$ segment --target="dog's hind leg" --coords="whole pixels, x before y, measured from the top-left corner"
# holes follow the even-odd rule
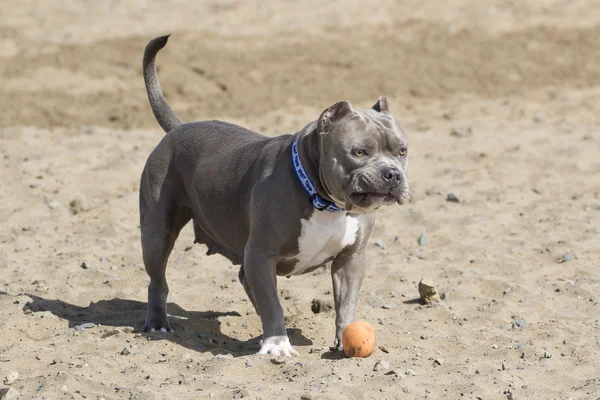
[[[148,309],[145,323],[142,329],[145,332],[161,331],[166,332],[172,331],[167,316],[167,297],[169,290],[165,274],[167,261],[180,231],[192,217],[191,211],[187,208],[174,206],[164,206],[158,210],[162,202],[154,203],[152,199],[145,199],[143,194],[140,194],[140,222],[143,259],[150,281],[148,288]],[[152,206],[147,203],[151,202]]]

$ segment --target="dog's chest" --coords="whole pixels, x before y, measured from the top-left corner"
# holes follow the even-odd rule
[[[292,271],[287,275],[298,275],[313,267],[321,265],[341,252],[344,248],[355,243],[358,234],[359,224],[359,220],[343,213],[334,213],[326,211],[315,211],[310,218],[301,220],[301,232],[298,242],[299,253],[293,258],[297,261],[294,266]]]

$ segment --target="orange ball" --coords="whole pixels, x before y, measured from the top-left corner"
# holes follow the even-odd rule
[[[362,321],[356,321],[347,326],[342,333],[342,337],[343,351],[347,357],[362,357],[360,358],[368,357],[375,350],[376,342],[376,337],[374,328],[368,322]]]

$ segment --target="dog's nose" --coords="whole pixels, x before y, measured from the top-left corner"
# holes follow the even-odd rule
[[[401,182],[402,178],[402,174],[400,170],[394,167],[384,167],[381,172],[383,178],[389,185],[393,186],[397,186]]]

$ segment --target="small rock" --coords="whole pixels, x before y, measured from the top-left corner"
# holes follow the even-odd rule
[[[447,196],[446,201],[450,202],[459,203],[460,203],[460,199],[459,198],[456,194],[452,193],[449,193]]]
[[[505,362],[502,362],[501,364],[501,368],[503,371],[507,369]]]
[[[399,376],[400,374],[397,370],[393,369],[388,371],[384,374],[389,376],[392,375]]]
[[[10,400],[15,399],[19,397],[19,393],[13,388],[12,387],[10,388],[4,388],[0,389],[0,400]]]
[[[236,389],[233,393],[233,399],[238,399],[245,398],[249,397],[249,392],[245,389]]]
[[[66,385],[64,385],[61,387],[61,391],[66,392],[68,391]]]
[[[88,210],[88,206],[83,198],[77,198],[70,201],[69,206],[71,214],[75,215]]]
[[[374,292],[370,292],[367,298],[367,301],[372,307],[377,308],[381,308],[383,307],[385,303],[383,299]]]
[[[560,258],[558,262],[561,263],[565,263],[573,260],[577,258],[576,257],[575,255],[571,253],[567,253]]]
[[[319,313],[331,311],[333,309],[333,305],[331,301],[319,299],[316,298],[312,300],[311,307],[312,312],[316,314]]]
[[[82,330],[89,329],[96,327],[96,324],[92,322],[88,322],[79,325],[75,327],[76,329],[79,328]]]
[[[396,303],[387,303],[383,305],[382,308],[387,309],[395,309],[397,307]]]
[[[548,358],[552,358],[552,354],[548,353],[549,352],[544,352],[543,358],[550,359]]]
[[[524,360],[525,360],[525,352],[522,352],[521,356],[519,357]]]
[[[513,322],[513,327],[514,329],[522,327],[528,324],[528,323],[526,320],[522,319],[518,319]]]
[[[381,240],[377,240],[374,244],[381,249],[384,249],[385,248],[384,244]]]
[[[394,238],[392,243],[394,244],[398,244],[400,243],[400,239],[399,236],[396,235]]]
[[[494,349],[498,349],[498,345],[497,344],[493,344],[492,347]]]
[[[572,200],[577,200],[581,198],[582,196],[582,195],[578,193],[574,193],[571,197]]]
[[[60,203],[56,200],[54,200],[50,202],[46,205],[51,209],[54,210],[59,208],[60,207]]]
[[[235,283],[239,282],[239,278],[237,277],[233,277],[235,278],[232,278],[231,282]]]
[[[422,247],[424,247],[427,243],[428,242],[425,233],[423,233],[419,236],[418,240],[418,244]]]
[[[214,356],[214,358],[223,359],[232,359],[234,358],[232,354],[228,353],[229,354],[218,354]]]
[[[103,282],[104,284],[108,284],[117,279],[115,276],[108,276]]]
[[[431,281],[424,279],[419,280],[418,289],[420,298],[424,303],[429,304],[433,302],[439,302],[438,292]]]
[[[434,365],[442,365],[444,361],[444,359],[440,357],[439,357],[434,360]]]
[[[112,329],[112,330],[105,332],[101,337],[102,339],[117,335],[121,333],[121,331],[117,329]]]
[[[87,266],[86,262],[81,262],[80,267],[83,269],[88,269],[88,264]]]
[[[521,350],[526,347],[526,344],[518,344],[517,347],[518,350]]]
[[[280,365],[286,363],[286,360],[282,359],[273,358],[269,361],[272,363],[276,365]]]
[[[244,328],[248,328],[249,324],[246,320],[245,322],[243,322],[241,326]]]
[[[119,353],[122,355],[128,355],[130,354],[130,350],[126,347]]]
[[[4,384],[8,385],[12,385],[18,379],[19,375],[19,373],[15,371],[11,371],[13,372],[8,373],[4,379]]]
[[[378,346],[381,351],[387,354],[388,352],[389,354],[389,351],[385,346],[381,345],[379,346]]]
[[[388,370],[390,366],[389,364],[390,363],[385,360],[378,360],[375,364],[373,368],[373,371]]]
[[[253,360],[250,360],[250,359],[246,361],[245,365],[248,367],[251,367],[255,364],[251,361]]]
[[[416,376],[416,375],[415,371],[411,370],[412,369],[407,369],[405,372],[406,375],[411,376]]]

